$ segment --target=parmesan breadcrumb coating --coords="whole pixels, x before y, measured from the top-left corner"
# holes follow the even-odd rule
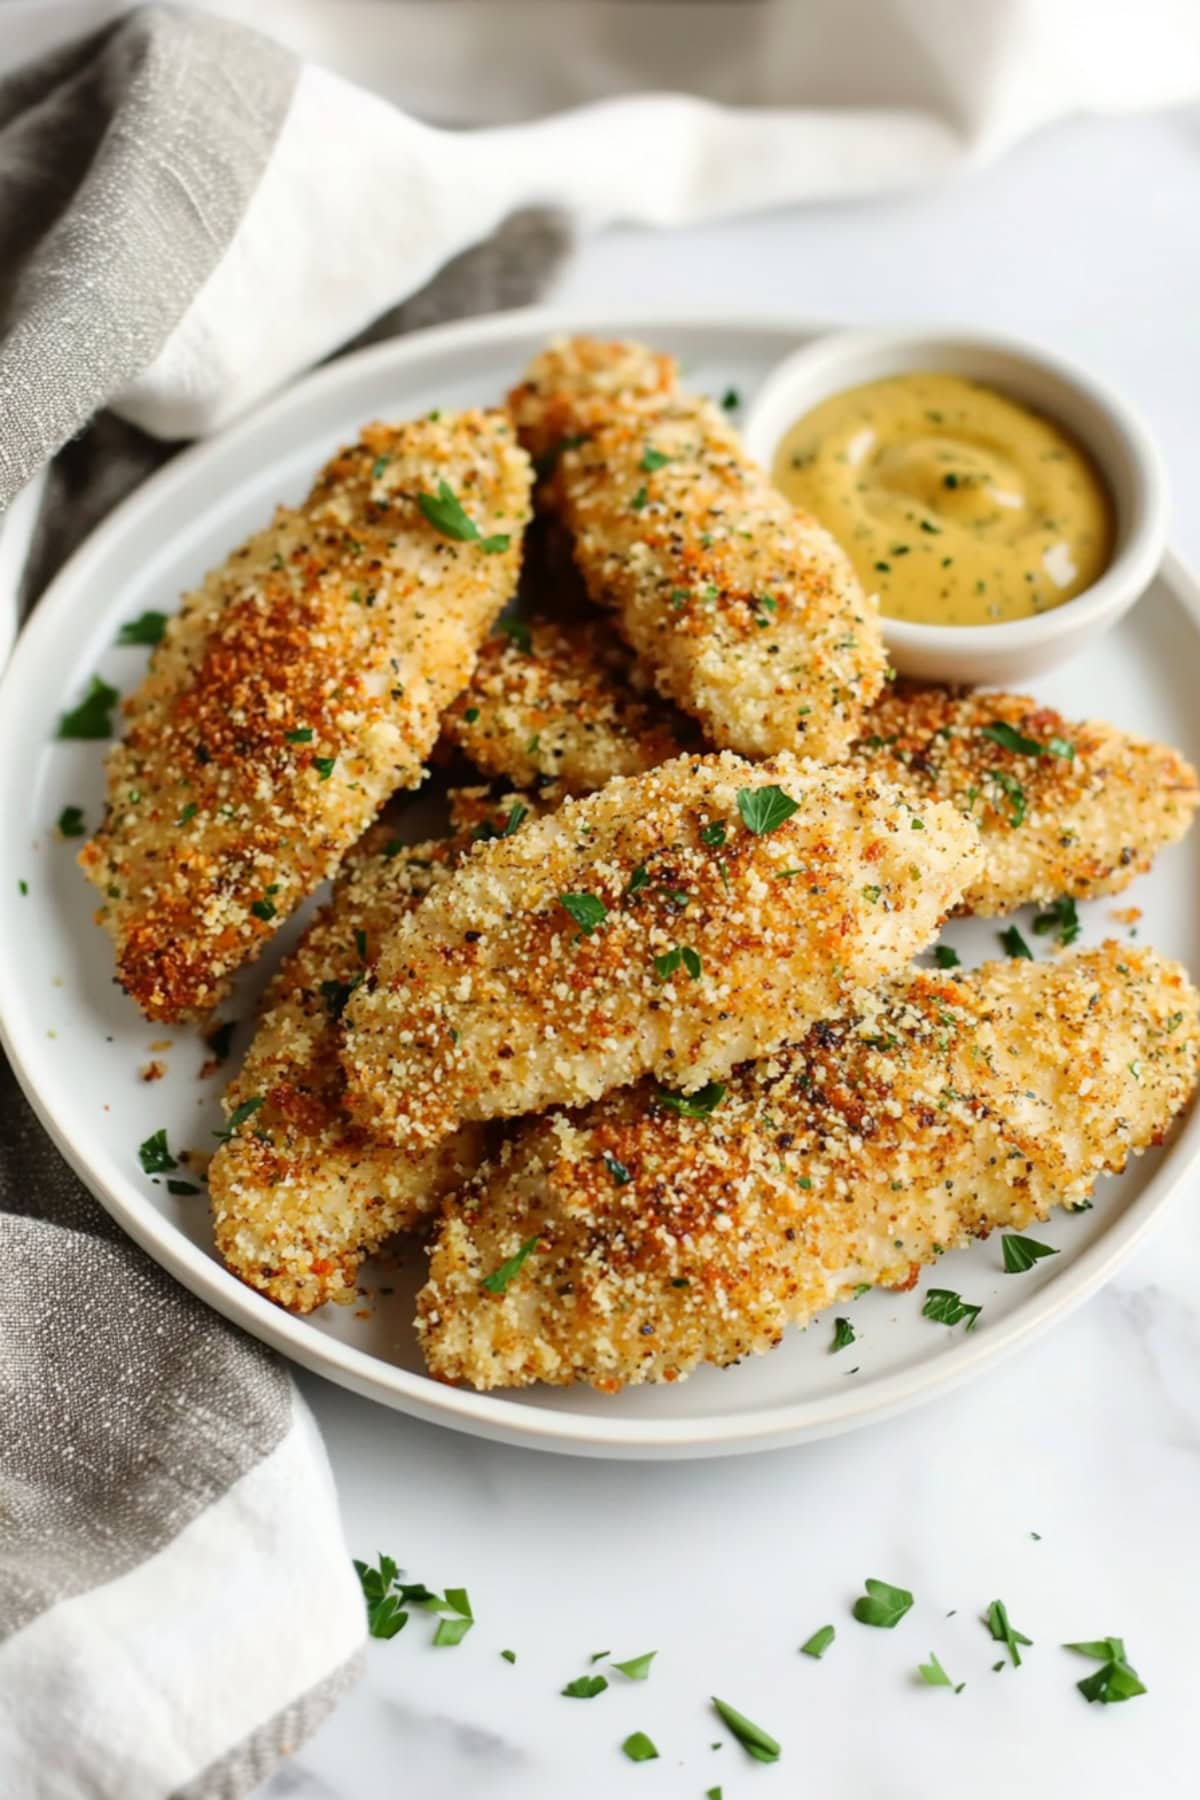
[[[452,796],[459,829],[448,839],[405,845],[386,822],[373,827],[348,856],[330,902],[319,912],[272,981],[264,998],[255,1037],[224,1099],[227,1118],[252,1105],[212,1160],[209,1181],[216,1247],[239,1278],[297,1313],[352,1294],[358,1266],[387,1236],[417,1227],[478,1162],[483,1141],[479,1127],[466,1127],[430,1150],[377,1146],[348,1118],[339,1053],[340,1018],[350,995],[375,964],[380,945],[399,915],[412,910],[480,836],[503,830],[532,804],[514,795],[499,801],[476,788]]]
[[[678,1380],[703,1361],[723,1365],[775,1347],[787,1325],[802,1323],[864,1284],[908,1288],[925,1262],[997,1227],[1022,1229],[1057,1205],[1079,1205],[1097,1180],[1161,1138],[1195,1088],[1199,998],[1182,969],[1154,955],[1111,943],[1056,963],[996,963],[962,977],[909,972],[852,1012],[812,1028],[803,1040],[734,1073],[722,1103],[704,1120],[663,1110],[648,1082],[575,1113],[555,1112],[526,1124],[444,1209],[427,1284],[418,1299],[418,1332],[432,1374],[480,1388],[585,1381],[610,1391],[632,1383]],[[524,1249],[526,1257],[510,1276],[495,1273]]]
[[[218,1002],[232,973],[255,955],[281,922],[335,867],[393,790],[418,784],[444,709],[470,678],[478,645],[516,584],[522,532],[529,514],[530,467],[505,414],[467,411],[399,426],[372,425],[328,464],[300,510],[284,509],[187,597],[155,653],[142,688],[126,704],[128,734],[109,754],[106,820],[79,860],[106,899],[98,915],[116,941],[119,980],[148,1017],[168,1021],[203,1015]],[[448,514],[458,535],[447,535],[422,513],[417,497],[441,495],[443,483],[464,512]]]
[[[849,988],[878,982],[925,944],[978,868],[978,836],[959,812],[935,802],[916,813],[893,788],[851,768],[830,768],[784,756],[756,765],[727,754],[677,759],[641,777],[620,779],[504,840],[479,846],[417,912],[397,923],[374,977],[357,990],[347,1008],[346,1062],[351,1110],[382,1141],[435,1141],[461,1122],[579,1103],[648,1074],[690,1093],[838,1007]]]
[[[1196,772],[1177,751],[1097,721],[1073,722],[1025,695],[973,692],[900,683],[869,711],[854,753],[922,804],[927,796],[945,799],[962,808],[978,825],[984,849],[983,867],[962,898],[961,910],[991,917],[1030,902],[1048,902],[1063,894],[1080,899],[1121,892],[1137,874],[1148,869],[1156,852],[1185,835],[1200,798]]]
[[[732,425],[712,402],[677,392],[671,363],[634,344],[603,344],[577,339],[556,344],[537,357],[509,402],[523,439],[547,471],[548,501],[573,537],[575,558],[592,601],[613,608],[622,632],[665,696],[698,720],[710,742],[750,756],[786,751],[833,761],[844,757],[857,730],[861,708],[876,696],[883,680],[884,656],[876,603],[864,595],[848,558],[816,520],[796,511],[745,452]]]
[[[613,777],[643,773],[689,748],[700,748],[700,733],[693,722],[654,696],[638,695],[632,683],[631,655],[616,638],[607,619],[586,619],[568,623],[546,619],[529,621],[527,638],[503,633],[484,644],[473,679],[444,717],[443,734],[483,772],[524,788],[550,777],[574,795],[597,790]]]

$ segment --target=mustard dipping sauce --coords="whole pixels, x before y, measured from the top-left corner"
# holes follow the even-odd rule
[[[866,589],[878,593],[882,614],[898,620],[965,626],[1025,618],[1058,606],[1093,583],[1111,560],[1114,532],[1112,501],[1088,454],[1057,425],[985,386],[951,374],[914,372],[857,386],[825,399],[788,430],[775,457],[773,481],[787,497],[826,526],[850,557]]]

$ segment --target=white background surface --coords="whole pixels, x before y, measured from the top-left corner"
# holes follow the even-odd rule
[[[1067,1323],[986,1379],[932,1408],[852,1437],[764,1457],[671,1466],[597,1464],[507,1450],[416,1424],[305,1376],[302,1383],[326,1435],[354,1554],[390,1550],[417,1579],[469,1588],[479,1624],[459,1649],[431,1650],[420,1614],[394,1642],[372,1645],[367,1677],[326,1726],[262,1791],[271,1800],[367,1800],[396,1795],[479,1800],[698,1800],[718,1782],[726,1799],[811,1794],[858,1800],[924,1800],[943,1792],[1101,1800],[1191,1792],[1200,1493],[1200,1241],[1194,1193],[1185,1193],[1118,1281]],[[1153,120],[1061,125],[948,190],[907,199],[820,208],[662,238],[618,231],[585,245],[550,297],[560,302],[788,304],[815,316],[988,324],[1024,332],[1092,363],[1141,405],[1164,446],[1176,493],[1175,544],[1200,563],[1200,342],[1200,110]],[[1087,1707],[1073,1683],[1092,1668],[1058,1648],[1061,1641],[1120,1632],[1151,1693],[1120,1708]],[[620,1657],[660,1650],[649,1683],[621,1683],[589,1703],[557,1693],[603,1647]],[[750,1763],[706,1709],[709,1693],[723,1695],[782,1739],[785,1758],[773,1768]],[[912,1587],[919,1603],[894,1633],[866,1630],[848,1612],[867,1574]],[[1021,1670],[990,1671],[997,1653],[977,1616],[998,1596],[1034,1643]],[[918,1687],[914,1670],[934,1649],[964,1693]],[[618,1748],[634,1728],[654,1737],[662,1760],[635,1767]],[[839,1637],[821,1664],[796,1654],[806,1635],[829,1620]]]

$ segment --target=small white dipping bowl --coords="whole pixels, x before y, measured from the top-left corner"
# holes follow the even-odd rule
[[[827,397],[865,383],[918,370],[951,373],[992,387],[1064,427],[1090,453],[1110,493],[1116,515],[1112,562],[1096,582],[1059,606],[1029,618],[979,626],[942,626],[883,618],[884,637],[893,665],[903,674],[929,680],[977,685],[1018,683],[1063,661],[1115,624],[1148,587],[1165,550],[1168,505],[1167,481],[1157,446],[1136,413],[1107,386],[1060,357],[1004,337],[929,330],[861,331],[824,336],[777,365],[750,406],[742,434],[751,453],[770,470],[779,444],[794,423]]]

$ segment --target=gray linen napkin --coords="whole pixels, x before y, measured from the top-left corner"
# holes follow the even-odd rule
[[[347,1556],[322,1447],[283,1363],[181,1290],[120,1233],[63,1162],[0,1060],[0,1257],[6,1276],[0,1319],[0,1792],[33,1800],[235,1797],[248,1792],[313,1729],[358,1670],[363,1632],[361,1602]],[[152,358],[232,239],[268,158],[295,76],[294,59],[254,35],[216,20],[149,9],[0,83],[0,392],[12,428],[0,443],[0,464],[23,479],[69,437],[52,465],[25,584],[28,602],[100,516],[172,451],[97,407]],[[362,335],[371,340],[451,317],[524,303],[540,290],[567,244],[563,226],[548,214],[517,217]]]

